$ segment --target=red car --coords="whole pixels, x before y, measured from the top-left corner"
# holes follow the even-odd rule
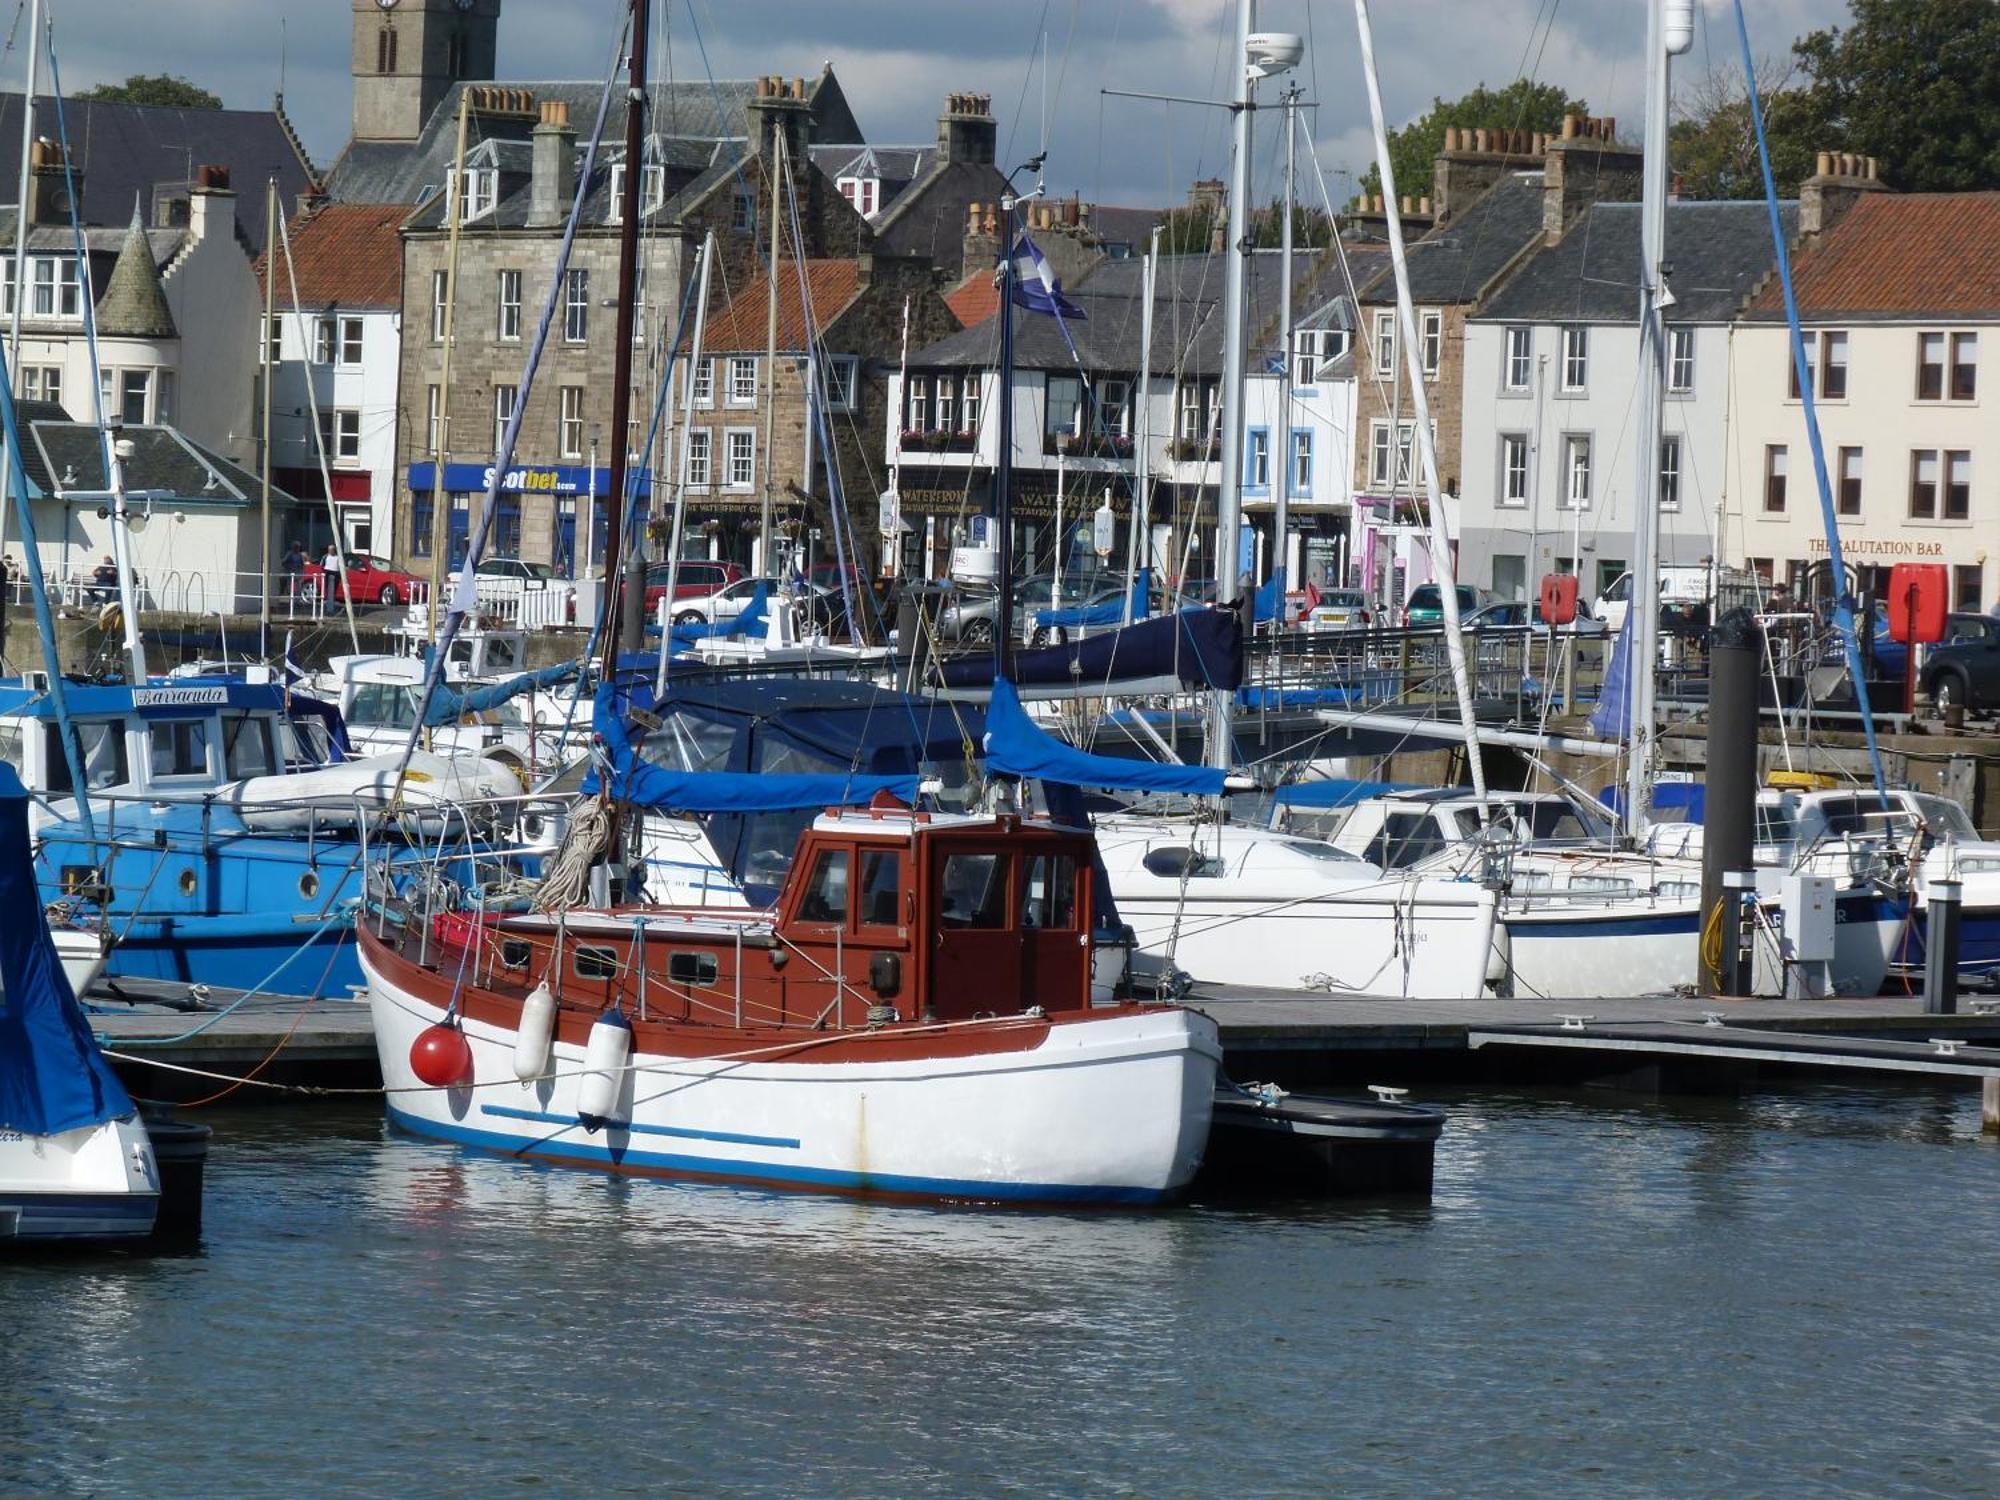
[[[745,577],[744,568],[733,562],[685,559],[678,564],[674,584],[675,600],[708,597]],[[645,606],[650,619],[667,593],[669,564],[657,563],[648,567],[646,574]]]
[[[344,594],[359,602],[370,602],[393,607],[411,601],[414,587],[423,582],[412,574],[392,567],[386,561],[355,554],[346,556],[340,579],[333,592],[336,598]],[[301,597],[308,600],[318,597],[322,586],[323,566],[317,562],[308,564],[302,571],[300,587]]]

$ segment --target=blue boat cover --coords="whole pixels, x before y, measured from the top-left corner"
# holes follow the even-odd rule
[[[610,764],[610,790],[616,798],[636,806],[692,813],[756,813],[866,804],[878,791],[888,791],[913,804],[920,779],[917,774],[773,773],[674,770],[645,759],[625,720],[631,702],[627,691],[614,683],[600,685],[595,696],[593,726]],[[596,794],[604,783],[594,769],[583,781],[584,794]]]
[[[438,727],[451,724],[463,715],[492,709],[526,692],[556,684],[578,674],[580,662],[573,660],[509,678],[501,682],[461,690],[439,687],[426,716],[427,727]]]
[[[296,719],[315,719],[324,726],[337,763],[353,759],[352,749],[343,719],[335,705],[330,702],[293,691],[288,698],[284,709],[288,717]]]
[[[1094,628],[1118,626],[1123,623],[1126,600],[1122,594],[1092,604],[1042,609],[1035,612],[1032,623],[1037,627]],[[1131,591],[1130,602],[1133,621],[1147,619],[1150,591],[1150,570],[1141,570]]]
[[[1046,734],[1027,716],[1012,682],[995,678],[986,714],[985,745],[989,769],[1011,775],[1070,785],[1213,796],[1222,795],[1226,774],[1217,768],[1165,764],[1096,754],[1076,749]]]
[[[1629,686],[1633,610],[1628,610],[1601,683],[1597,705],[1589,717],[1588,724],[1593,733],[1603,738],[1623,740],[1629,736],[1631,724]]]
[[[133,1102],[103,1056],[76,1001],[50,936],[33,868],[28,823],[28,796],[15,769],[0,763],[0,909],[16,914],[0,925],[0,1128],[42,1137],[133,1114]]]
[[[1285,574],[1283,569],[1275,569],[1271,576],[1256,592],[1254,599],[1254,623],[1282,621],[1286,595]]]
[[[1656,814],[1680,814],[1674,821],[1701,824],[1705,822],[1705,783],[1690,781],[1664,781],[1655,783],[1650,796],[1650,808]],[[1605,788],[1599,795],[1599,800],[1612,811],[1622,815],[1624,806],[1624,791],[1622,785]]]
[[[1114,688],[1121,682],[1176,676],[1185,689],[1235,689],[1243,683],[1244,662],[1241,621],[1235,612],[1202,606],[1134,623],[1126,627],[1055,646],[1014,653],[1013,682],[1022,685],[1101,686]],[[983,687],[991,677],[991,659],[976,653],[942,663],[944,687],[959,689]]]

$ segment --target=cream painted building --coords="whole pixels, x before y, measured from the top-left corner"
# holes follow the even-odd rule
[[[1822,157],[1821,172],[1801,190],[1802,247],[1794,255],[1794,273],[1830,490],[1845,558],[1878,593],[1897,562],[1935,563],[1948,567],[1954,609],[1985,610],[2000,598],[2000,342],[2000,193],[1898,195],[1876,190],[1871,163]],[[1731,339],[1722,555],[1780,582],[1794,582],[1828,551],[1803,403],[1798,394],[1780,291],[1773,276],[1739,320]]]

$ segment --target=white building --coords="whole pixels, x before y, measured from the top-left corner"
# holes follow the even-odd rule
[[[1872,162],[1821,156],[1820,172],[1801,189],[1803,244],[1794,257],[1795,286],[1811,369],[1827,475],[1845,559],[1878,594],[1896,562],[1934,563],[1948,568],[1953,608],[1981,611],[2000,596],[2000,421],[1996,421],[1994,362],[2000,358],[2000,192],[1898,195],[1876,190]],[[1779,288],[1774,277],[1746,310],[1733,336],[1725,559],[1796,586],[1806,568],[1828,556],[1822,510]]]
[[[319,203],[288,224],[289,264],[283,238],[257,266],[259,278],[272,274],[275,332],[271,457],[274,482],[300,499],[323,502],[307,508],[310,524],[298,539],[316,554],[328,537],[328,498],[344,552],[387,556],[391,539],[395,487],[401,314],[401,222],[408,209],[398,205]]]
[[[1466,322],[1462,418],[1459,578],[1505,598],[1528,598],[1550,572],[1577,572],[1587,594],[1596,595],[1626,570],[1638,517],[1639,459],[1637,452],[1639,205],[1599,202],[1565,227],[1559,239],[1532,251]],[[1668,354],[1658,466],[1661,498],[1660,565],[1696,565],[1711,557],[1727,484],[1723,461],[1728,431],[1731,326],[1738,309],[1775,262],[1766,208],[1761,202],[1675,202],[1667,208],[1665,250],[1674,302],[1665,310]],[[1784,206],[1786,223],[1796,221],[1796,206]]]

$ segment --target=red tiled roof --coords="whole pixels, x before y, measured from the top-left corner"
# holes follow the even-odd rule
[[[764,350],[767,342],[768,276],[759,276],[742,290],[723,310],[710,316],[703,332],[703,350],[718,352]],[[816,327],[823,331],[857,296],[861,285],[859,263],[852,259],[809,259],[804,263],[810,305]],[[801,351],[806,345],[806,322],[801,302],[798,263],[781,260],[778,269],[779,290],[776,348],[786,351]]]
[[[1794,256],[1793,278],[1801,315],[1811,318],[1846,315],[1939,317],[2000,315],[2000,192],[1905,194],[1878,192],[1864,195],[1812,245]],[[1750,318],[1783,317],[1782,290],[1774,274],[1749,306]]]
[[[293,220],[288,227],[292,269],[288,275],[281,243],[274,247],[277,276],[275,295],[280,310],[289,305],[295,275],[299,300],[306,307],[396,308],[401,304],[402,255],[398,227],[410,210],[408,205],[327,203]],[[261,291],[267,258],[260,258],[256,266]]]
[[[964,328],[971,328],[984,323],[999,310],[999,293],[994,270],[988,265],[975,271],[944,297],[944,301]]]

